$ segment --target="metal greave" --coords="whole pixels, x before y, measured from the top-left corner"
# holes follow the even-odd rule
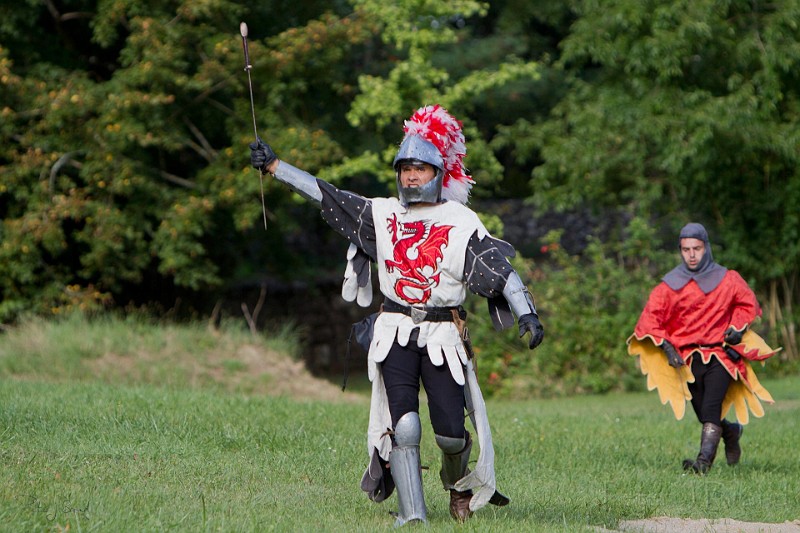
[[[466,438],[458,438],[446,437],[438,435],[435,436],[436,442],[442,451],[442,467],[440,472],[440,476],[445,490],[450,490],[455,488],[455,483],[461,479],[469,473],[468,464],[472,446],[472,440],[469,433],[466,431]]]
[[[421,440],[421,425],[418,413],[410,412],[402,416],[395,427],[395,445],[392,449],[389,459],[391,473],[398,497],[399,509],[395,527],[399,527],[410,521],[415,521],[427,522],[426,510],[421,477],[421,466],[419,445]]]

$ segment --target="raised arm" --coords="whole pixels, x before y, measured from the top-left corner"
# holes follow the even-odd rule
[[[306,172],[278,159],[271,147],[259,138],[258,142],[254,142],[249,145],[251,152],[251,165],[265,174],[270,174],[318,207],[321,207],[322,195],[317,182],[317,178]]]

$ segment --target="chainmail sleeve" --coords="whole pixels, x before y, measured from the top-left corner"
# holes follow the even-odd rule
[[[514,270],[507,258],[516,256],[514,248],[506,242],[487,235],[482,240],[476,231],[472,236],[467,247],[464,276],[468,289],[473,293],[488,299],[489,312],[492,318],[495,329],[502,330],[514,324],[514,318],[508,303],[504,297],[503,292],[509,276]]]
[[[322,193],[321,212],[323,218],[332,229],[346,238],[375,262],[377,256],[376,236],[372,212],[372,203],[370,199],[364,197],[348,191],[343,191],[322,180],[316,180]]]

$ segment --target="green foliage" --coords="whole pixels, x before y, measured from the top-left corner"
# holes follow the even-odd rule
[[[249,95],[238,22],[249,22],[249,45],[257,127],[281,157],[299,167],[345,185],[350,180],[374,180],[394,186],[388,163],[401,133],[401,120],[417,107],[435,100],[455,107],[471,138],[470,163],[488,188],[499,182],[504,170],[469,116],[483,96],[509,83],[536,80],[536,66],[492,47],[497,57],[479,68],[464,69],[449,58],[464,44],[478,38],[474,22],[488,15],[488,5],[471,0],[455,2],[284,2],[276,0],[260,6],[226,0],[150,2],[87,0],[62,6],[22,2],[0,22],[0,220],[0,321],[12,321],[23,312],[46,313],[120,305],[160,297],[138,289],[144,284],[171,287],[173,292],[213,291],[252,275],[278,277],[305,275],[303,251],[287,249],[287,243],[300,239],[314,213],[297,212],[298,197],[267,179],[263,185],[270,234],[259,233],[261,184],[247,161],[247,145],[252,139]]]
[[[500,342],[494,340],[490,322],[479,317],[486,312],[478,306],[470,320],[472,335],[479,349],[478,366],[481,379],[491,393],[514,397],[545,396],[581,393],[603,393],[611,391],[641,390],[644,385],[633,358],[627,354],[625,340],[631,333],[650,291],[657,282],[652,273],[666,271],[675,259],[674,254],[661,253],[654,247],[653,230],[641,220],[632,220],[625,237],[605,244],[592,239],[581,256],[568,254],[560,244],[561,232],[556,230],[544,237],[541,251],[547,255],[548,261],[539,263],[529,260],[516,260],[515,266],[523,278],[529,281],[545,331],[545,341],[531,353],[523,342],[516,339],[516,328],[505,334]]]
[[[662,2],[617,0],[609,2],[587,1],[573,3],[576,18],[561,43],[562,53],[551,66],[562,71],[569,85],[547,118],[535,121],[523,116],[515,125],[503,128],[494,145],[515,151],[518,159],[538,162],[532,173],[533,200],[542,207],[623,207],[667,230],[667,248],[678,229],[691,219],[706,224],[720,253],[717,258],[752,281],[770,313],[768,321],[795,320],[800,293],[796,280],[800,263],[798,205],[799,119],[800,26],[796,23],[800,5],[797,1],[763,4],[717,0]],[[796,359],[796,337],[790,332],[780,337]]]
[[[66,287],[77,287],[76,293],[97,290],[106,297],[121,294],[125,285],[140,283],[147,272],[154,269],[173,275],[176,284],[192,287],[216,282],[213,264],[203,261],[205,251],[202,240],[210,226],[206,217],[210,200],[194,199],[185,192],[198,188],[194,176],[199,158],[214,158],[216,153],[201,129],[210,116],[199,111],[208,107],[206,100],[228,75],[219,55],[205,38],[209,20],[218,17],[213,8],[226,9],[225,3],[195,3],[191,9],[181,10],[171,25],[165,18],[169,11],[143,10],[140,2],[99,5],[112,10],[97,17],[97,38],[103,54],[114,40],[120,17],[128,18],[126,45],[121,48],[114,74],[106,81],[96,79],[101,72],[21,61],[17,70],[23,74],[15,91],[15,105],[5,109],[13,129],[6,134],[0,168],[7,208],[3,215],[3,282],[0,286],[0,319],[11,319],[22,309],[43,313],[63,310]],[[174,174],[180,160],[193,162]],[[165,232],[172,238],[161,243],[158,236]],[[91,34],[78,32],[76,38],[92,38]]]
[[[59,4],[26,1],[0,8],[0,321],[8,323],[28,312],[46,314],[203,294],[209,297],[252,278],[285,280],[330,275],[320,253],[296,245],[321,227],[317,213],[272,179],[262,182],[269,232],[262,231],[261,181],[248,164],[247,144],[253,140],[250,94],[238,27],[248,21],[253,98],[258,132],[284,160],[346,188],[383,195],[394,186],[389,164],[401,135],[401,121],[422,104],[441,103],[463,121],[476,196],[524,196],[541,209],[577,208],[621,212],[656,228],[652,250],[671,249],[673,233],[689,219],[707,224],[719,261],[740,271],[760,295],[770,332],[795,360],[800,288],[800,211],[799,144],[800,1],[764,4],[736,1],[577,0],[572,2],[371,0],[245,3],[237,0],[79,0]],[[590,270],[585,276],[615,283],[626,268],[638,280],[636,261],[610,244],[595,243],[579,261]],[[553,255],[534,271],[567,284],[578,283],[601,298],[609,293],[572,273],[566,259]],[[562,301],[557,290],[551,295],[560,305],[593,306],[590,296]],[[614,221],[620,242],[631,237],[622,219]],[[538,297],[546,310],[549,293]]]
[[[544,238],[551,243],[543,247],[554,261],[542,272],[543,283],[538,285],[547,322],[552,331],[557,332],[551,348],[543,357],[534,359],[534,373],[558,377],[567,392],[606,392],[612,390],[638,390],[643,384],[636,370],[635,360],[626,353],[624,341],[630,334],[647,296],[655,283],[650,269],[634,258],[635,264],[625,265],[626,244],[614,243],[604,244],[592,239],[581,257],[569,256],[559,244],[558,232]]]
[[[663,275],[680,260],[677,251],[665,252],[659,248],[655,230],[642,218],[633,218],[623,233],[605,242],[591,238],[581,255],[569,254],[561,244],[562,231],[554,231],[543,237],[541,251],[547,256],[546,262],[517,258],[513,264],[532,291],[545,332],[544,342],[533,351],[529,351],[524,341],[517,339],[517,327],[500,334],[494,331],[482,301],[470,301],[470,332],[476,347],[478,374],[488,393],[500,397],[522,398],[644,390],[646,382],[641,376],[636,359],[627,354],[626,339],[631,335],[649,294]],[[797,372],[796,360],[780,352],[757,371],[762,376],[786,376]],[[758,320],[753,327],[773,346],[779,346],[779,326]]]

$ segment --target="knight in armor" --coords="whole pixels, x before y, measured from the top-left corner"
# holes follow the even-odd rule
[[[726,461],[730,465],[738,464],[742,452],[740,442],[744,426],[749,420],[749,412],[759,417],[765,413],[759,401],[773,402],[771,395],[759,382],[749,361],[762,361],[776,353],[750,327],[762,313],[756,297],[741,275],[714,262],[707,231],[700,223],[689,223],[681,230],[678,241],[682,262],[663,277],[661,283],[654,288],[628,342],[628,352],[639,358],[642,373],[648,376],[648,390],[658,389],[662,404],[670,403],[677,420],[683,417],[688,399],[702,427],[699,452],[696,458],[683,460],[683,469],[698,474],[706,474],[714,463],[720,441],[724,441]],[[738,422],[728,421],[725,417],[732,406]]]
[[[275,177],[320,208],[324,220],[350,242],[342,294],[345,299],[369,307],[372,298],[371,263],[375,263],[383,302],[370,327],[367,360],[372,389],[368,437],[368,464],[360,485],[372,501],[381,502],[397,491],[396,527],[411,522],[428,522],[421,478],[420,449],[422,430],[419,414],[420,381],[425,389],[435,441],[442,453],[440,476],[444,489],[450,492],[450,514],[460,522],[488,503],[505,506],[510,500],[495,488],[494,453],[486,409],[475,374],[463,303],[467,290],[486,298],[496,330],[512,326],[516,315],[520,337],[529,333],[528,347],[533,350],[543,340],[543,329],[530,293],[507,259],[515,254],[512,245],[491,236],[477,216],[466,204],[473,182],[461,162],[466,153],[462,124],[438,104],[419,108],[404,124],[404,135],[393,163],[398,193],[396,198],[369,198],[337,188],[277,158],[271,147],[260,140],[250,145],[252,166]],[[474,437],[479,442],[480,452],[472,471],[468,467]],[[474,435],[465,427],[465,412],[472,421]]]

